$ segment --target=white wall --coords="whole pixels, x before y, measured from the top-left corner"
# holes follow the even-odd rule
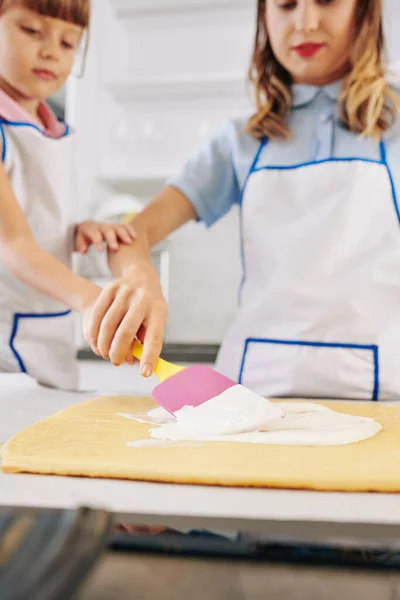
[[[400,37],[399,33],[400,29],[400,0],[384,0],[385,31],[385,36],[386,36],[389,59],[392,64],[392,67],[398,76],[398,80],[400,81]]]
[[[253,36],[255,1],[246,0],[94,0],[94,17],[90,51],[83,80],[69,87],[68,102],[68,116],[80,132],[81,142],[77,158],[81,187],[85,201],[82,207],[83,213],[93,210],[93,202],[103,202],[115,191],[128,190],[146,200],[163,186],[164,179],[179,169],[190,153],[227,118],[248,111],[249,105],[245,92],[245,77]],[[202,225],[190,224],[173,236],[171,243],[170,313],[166,340],[176,342],[220,342],[236,310],[238,286],[241,274],[238,232],[238,215],[235,211],[209,232]]]

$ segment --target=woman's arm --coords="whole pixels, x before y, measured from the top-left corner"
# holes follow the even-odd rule
[[[112,272],[118,279],[104,290],[92,312],[87,336],[94,351],[111,360],[115,364],[120,364],[126,360],[132,362],[131,344],[136,335],[145,342],[141,365],[142,375],[151,375],[162,346],[164,329],[167,317],[167,309],[157,273],[150,264],[150,248],[187,222],[197,217],[209,226],[229,211],[232,205],[239,202],[241,191],[237,178],[233,150],[238,144],[242,125],[227,121],[211,139],[205,141],[197,154],[190,158],[180,173],[172,179],[172,184],[164,189],[131,223],[137,234],[137,239],[130,247],[123,247],[116,253],[109,253],[109,262]],[[129,305],[129,309],[123,319],[124,312]]]
[[[147,263],[150,259],[150,251],[152,247],[189,221],[195,219],[197,215],[193,206],[187,198],[176,188],[169,186],[160,192],[146,208],[133,219],[130,223],[135,230],[137,237],[136,242],[128,247],[121,247],[118,253],[109,253],[109,264],[113,274],[117,276],[123,274],[128,264],[132,263],[132,257],[144,259]]]

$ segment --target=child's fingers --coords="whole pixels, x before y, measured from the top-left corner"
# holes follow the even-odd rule
[[[117,234],[113,227],[109,226],[104,226],[102,229],[103,235],[107,245],[110,250],[118,251],[119,246]]]
[[[99,337],[103,325],[103,321],[114,301],[115,297],[115,288],[112,284],[108,284],[101,292],[95,304],[91,313],[90,318],[86,325],[85,336],[93,351],[104,358],[108,358],[108,352],[109,344],[104,348],[99,347]]]
[[[120,226],[116,226],[116,233],[120,241],[121,241],[126,244],[130,245],[134,241],[135,237],[131,237],[133,236],[129,230],[127,225],[118,225]]]
[[[138,331],[136,336],[141,343],[142,343],[143,345],[146,334],[147,328],[147,320],[145,320],[143,324],[140,327]]]
[[[131,224],[127,223],[129,224],[125,224],[125,226],[133,241],[137,239],[137,234],[134,228]]]
[[[133,356],[132,349],[130,349],[127,354],[125,359],[126,363],[130,364],[131,365],[135,364],[135,362],[137,362],[135,357]]]
[[[100,253],[103,249],[104,237],[102,232],[98,225],[94,223],[89,223],[91,224],[86,225],[84,229],[86,236],[90,241],[91,243],[95,245],[96,248]]]
[[[160,356],[163,344],[163,335],[165,327],[166,315],[164,308],[157,309],[153,309],[153,312],[148,322],[146,330],[146,335],[144,339],[142,357],[140,363],[140,373],[145,377],[149,377],[153,372],[158,359]]]
[[[116,318],[112,324],[112,328],[108,325],[107,316],[104,320],[104,338],[108,337],[107,341],[110,345],[109,355],[111,362],[115,365],[122,364],[125,360],[128,353],[132,349],[132,345],[139,327],[144,318],[144,307],[139,297],[133,301],[130,299],[124,298],[124,289],[119,296],[123,303],[117,313],[118,305],[117,307],[118,295],[115,304],[115,308],[109,309],[111,314],[113,309],[118,315],[118,324]],[[113,329],[113,334],[111,337],[108,330]]]
[[[75,250],[85,255],[88,249],[88,244],[86,238],[86,237],[82,231],[78,229],[75,239]]]

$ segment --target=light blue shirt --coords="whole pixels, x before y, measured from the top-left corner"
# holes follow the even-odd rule
[[[369,137],[362,137],[345,129],[339,121],[337,100],[342,85],[338,82],[324,87],[319,87],[304,85],[293,85],[293,107],[288,117],[288,122],[293,133],[290,140],[272,140],[263,148],[256,166],[286,166],[327,159],[353,157],[374,160],[381,160],[379,142]],[[245,132],[247,117],[234,121],[227,122],[214,137],[207,141],[200,150],[186,164],[179,174],[167,182],[181,191],[192,203],[200,219],[210,226],[230,210],[233,205],[240,203],[242,191],[249,171],[261,143]],[[400,191],[400,134],[398,122],[384,137],[387,162],[392,174],[395,190]]]

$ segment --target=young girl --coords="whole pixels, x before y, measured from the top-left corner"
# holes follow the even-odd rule
[[[85,314],[85,323],[90,323],[92,308],[101,291],[97,286],[81,278],[69,269],[72,250],[85,253],[92,243],[101,251],[104,241],[112,253],[118,249],[119,243],[131,244],[134,236],[131,226],[111,226],[88,222],[75,226],[74,218],[76,194],[72,158],[74,137],[67,126],[57,120],[45,100],[63,86],[70,73],[85,30],[89,22],[89,0],[0,0],[0,150],[2,158],[0,169],[0,372],[25,371],[45,384],[65,388],[77,388],[76,349],[73,318],[67,307]],[[125,284],[122,278],[113,285],[113,296],[109,298],[103,329],[117,350],[120,344],[115,334],[123,335],[130,327],[128,318],[117,323],[112,319],[114,303],[123,295],[122,315],[128,314],[133,297],[120,288]],[[127,264],[120,260],[113,272],[128,275]],[[127,362],[134,362],[128,351]]]
[[[240,204],[243,268],[239,313],[221,348],[216,368],[261,394],[274,396],[394,400],[400,396],[398,369],[400,362],[400,208],[396,197],[400,188],[400,139],[396,122],[398,99],[385,77],[381,0],[258,0],[257,30],[250,74],[257,97],[257,111],[248,119],[228,123],[197,154],[133,223],[139,238],[134,247],[139,260],[138,276],[143,277],[148,248],[185,222],[200,217],[209,227],[235,204]],[[149,318],[161,301],[158,292],[149,287],[146,297]],[[149,348],[144,360],[151,371],[159,348]],[[107,348],[92,329],[91,344],[103,354]],[[159,322],[157,333],[160,339],[163,325]]]

